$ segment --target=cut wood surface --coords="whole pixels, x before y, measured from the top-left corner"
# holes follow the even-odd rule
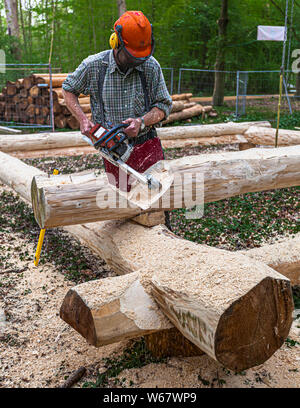
[[[255,126],[251,126],[244,134],[248,141],[254,144],[261,145],[275,146],[275,141],[276,129],[265,129]],[[283,146],[300,145],[300,131],[296,131],[283,129],[279,129],[278,134],[278,146]]]
[[[82,134],[77,131],[73,132],[61,132],[63,133],[55,132],[49,132],[32,134],[10,135],[0,135],[0,151],[6,152],[17,151],[30,151],[47,149],[69,147],[82,146],[86,146],[87,144],[82,138]]]
[[[168,210],[176,208],[190,208],[197,204],[216,201],[248,192],[262,191],[300,185],[300,146],[294,146],[270,149],[262,149],[258,148],[241,151],[184,157],[179,159],[160,161],[161,172],[174,175],[174,181],[170,188],[159,201],[152,203],[147,210],[151,211]],[[36,219],[41,228],[85,223],[110,219],[131,218],[143,212],[137,205],[129,204],[123,196],[113,191],[107,180],[106,175],[97,175],[89,171],[70,175],[46,176],[38,176],[33,179],[32,186],[32,203]],[[195,183],[192,173],[204,182],[204,191],[202,182]]]
[[[177,237],[163,226],[148,228],[129,222],[109,221],[65,228],[75,232],[85,229],[86,238],[103,253],[114,269],[120,273],[135,272],[118,278],[107,278],[100,281],[91,281],[77,286],[69,291],[61,307],[61,317],[93,344],[97,346],[132,336],[136,336],[146,330],[155,330],[154,322],[162,328],[165,320],[161,320],[161,309],[176,328],[190,341],[210,356],[228,368],[239,371],[263,363],[280,347],[288,334],[292,320],[293,303],[289,280],[259,261],[227,251],[193,243]],[[139,301],[139,296],[149,295],[149,300]],[[140,307],[140,303],[149,305],[146,310]]]
[[[263,262],[272,268],[290,279],[292,285],[300,285],[300,232],[294,237],[287,238],[282,242],[276,243],[269,245],[264,245],[258,248],[254,248],[240,251],[239,252],[249,257]]]

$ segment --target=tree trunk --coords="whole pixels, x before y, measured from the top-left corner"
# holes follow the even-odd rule
[[[147,211],[153,211],[170,210],[176,208],[188,208],[208,202],[212,202],[249,192],[263,191],[300,185],[300,146],[294,146],[270,149],[251,149],[243,151],[185,157],[179,159],[167,161],[161,161],[155,175],[164,184],[165,180],[169,183],[169,173],[174,179],[173,184],[167,189],[158,201],[149,201],[149,206],[145,205],[144,198],[140,198],[143,206],[139,205],[138,195],[133,201],[132,194],[127,201],[121,193],[113,190],[107,180],[107,175],[96,176],[94,172],[86,172],[69,175],[63,175],[44,177],[35,177],[32,183],[32,201],[35,217],[41,228],[45,228],[84,223],[109,219],[131,218],[143,212],[141,208]],[[199,175],[198,183],[191,175]]]
[[[17,38],[15,39],[19,39],[20,37],[19,25],[18,20],[18,5],[17,0],[4,0],[5,6],[6,16],[8,35]],[[16,59],[16,60],[20,60],[21,56],[21,51],[19,47],[15,41],[12,47],[12,53]]]
[[[117,0],[118,14],[120,18],[126,11],[126,0]]]
[[[215,75],[215,79],[213,95],[213,106],[219,106],[223,105],[224,101],[225,74],[223,71],[225,70],[225,55],[226,37],[226,33],[228,22],[228,0],[222,0],[221,13],[220,17],[218,21],[219,31],[219,35],[216,60],[214,69],[216,70]]]

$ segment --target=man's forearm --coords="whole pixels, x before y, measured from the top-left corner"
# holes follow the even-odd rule
[[[156,107],[154,107],[147,113],[143,116],[144,122],[145,122],[145,126],[149,126],[154,125],[159,122],[163,120],[165,118],[165,114],[164,111]]]
[[[87,116],[86,116],[81,107],[79,103],[78,97],[74,94],[63,89],[62,90],[63,96],[67,107],[79,122],[83,121],[84,120],[88,120]]]

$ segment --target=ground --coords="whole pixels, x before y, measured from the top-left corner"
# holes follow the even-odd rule
[[[6,186],[0,184],[0,201],[1,205],[0,228],[0,387],[49,388],[60,386],[71,373],[82,366],[87,368],[86,374],[74,387],[128,387],[137,388],[154,387],[207,388],[211,387],[258,388],[300,387],[300,306],[296,287],[294,320],[288,338],[282,346],[270,359],[260,366],[238,373],[226,369],[206,355],[187,358],[171,358],[155,360],[145,348],[143,338],[126,341],[99,348],[90,345],[76,332],[59,317],[59,309],[68,290],[77,283],[92,279],[99,279],[116,275],[104,262],[61,229],[47,230],[39,267],[35,267],[33,261],[39,230],[33,218],[31,209]],[[231,250],[254,247],[266,242],[281,241],[299,231],[299,189],[283,189],[278,191],[242,196],[210,205],[200,227],[194,221],[187,225],[181,222],[180,211],[172,213],[171,222],[174,231],[188,239]],[[70,172],[93,166],[98,156],[91,155],[85,158],[25,160],[28,164],[33,164],[50,173],[57,166],[64,172]],[[167,152],[167,158],[201,152],[196,149],[176,150]],[[221,148],[205,148],[200,151],[208,153]],[[215,223],[216,213],[221,219]]]

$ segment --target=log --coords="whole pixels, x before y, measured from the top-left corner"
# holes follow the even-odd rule
[[[212,202],[249,192],[263,191],[300,185],[300,146],[269,149],[252,149],[248,150],[205,155],[190,156],[174,160],[160,162],[161,174],[173,174],[174,181],[170,189],[166,191],[160,200],[151,204],[145,211],[156,211],[190,207],[207,202]],[[74,174],[45,177],[35,177],[32,184],[32,203],[36,220],[41,228],[46,228],[66,225],[70,225],[110,219],[131,218],[142,213],[142,209],[138,205],[133,205],[117,192],[112,189],[107,180],[106,175],[96,175],[93,171]],[[201,181],[196,184],[190,173],[203,177],[204,186]]]
[[[184,148],[188,147],[207,146],[219,145],[234,144],[246,144],[247,141],[243,135],[228,135],[213,137],[206,137],[186,139],[178,139],[162,140],[161,142],[163,148]]]
[[[263,262],[272,268],[288,278],[293,286],[300,285],[300,232],[294,237],[289,237],[281,242],[268,245],[264,245],[258,248],[254,248],[246,250],[237,251],[256,260]]]
[[[232,122],[216,124],[202,125],[184,126],[168,127],[156,129],[161,140],[177,139],[184,138],[190,138],[197,137],[195,138],[206,137],[214,137],[233,134],[243,134],[251,127],[249,126],[257,125],[264,128],[267,127],[271,127],[270,122],[264,121],[260,122],[244,122],[238,123]]]
[[[6,90],[8,96],[14,96],[17,92],[17,87],[15,83],[10,81],[7,81],[6,84],[6,88],[7,92]]]
[[[36,98],[40,95],[40,88],[36,85],[32,86],[29,90],[29,93],[31,97]]]
[[[29,116],[29,118],[33,118],[35,114],[35,104],[31,103],[33,104],[28,105],[28,106],[25,111],[27,116]]]
[[[34,176],[46,174],[35,167],[29,166],[24,163],[18,159],[0,151],[0,181],[12,188],[26,200],[29,201],[31,200],[30,191],[30,187],[32,180]]]
[[[172,100],[172,101],[189,100],[192,96],[194,94],[190,93],[184,93],[182,94],[175,94],[171,96]]]
[[[34,75],[30,75],[22,79],[20,79],[22,86],[22,88],[26,88],[24,89],[29,90],[32,86],[36,84],[36,79]]]
[[[162,122],[163,125],[166,124],[176,121],[184,120],[196,116],[200,115],[203,111],[203,107],[202,106],[197,104],[197,105],[194,106],[190,108],[185,109],[179,112],[171,113],[168,117],[167,119]]]
[[[67,117],[66,119],[65,115],[61,114],[57,115],[57,113],[54,118],[55,127],[60,129],[68,127],[67,126]]]
[[[134,272],[120,277],[87,282],[76,286],[69,290],[61,306],[60,316],[92,344],[97,347],[128,338],[144,335],[147,330],[158,331],[158,327],[162,328],[168,321],[162,319],[161,309],[172,323],[185,337],[215,360],[230,369],[240,371],[263,363],[282,345],[291,327],[293,306],[291,289],[289,280],[262,263],[241,255],[184,240],[177,237],[163,226],[157,226],[149,229],[129,222],[111,222],[95,223],[84,226],[94,246],[101,247],[105,256],[119,273],[135,270]]]
[[[98,154],[92,146],[79,146],[77,147],[68,147],[49,149],[42,150],[26,151],[16,151],[10,152],[10,156],[11,155],[18,158],[39,158],[52,157],[75,156],[89,154]],[[44,124],[50,124],[45,119],[46,123]]]
[[[69,116],[67,119],[67,124],[71,129],[76,130],[74,129],[79,129],[80,127],[78,120],[73,116]]]
[[[60,132],[51,133],[51,132],[32,134],[22,134],[22,136],[15,136],[0,135],[0,150],[4,152],[23,151],[30,151],[48,149],[69,147],[84,146],[84,147],[89,146],[82,138],[81,133],[77,131],[75,132],[69,131],[71,132]]]
[[[85,96],[81,98],[79,98],[80,105],[83,105],[90,104],[90,98],[89,96]],[[65,102],[64,98],[59,98],[58,101],[60,105],[66,106],[65,103]]]
[[[182,101],[175,101],[172,103],[172,107],[171,111],[172,113],[180,111],[184,109],[185,107],[185,103]]]
[[[246,139],[246,143],[240,143],[239,146],[239,150],[241,151],[253,148],[257,147],[255,146],[257,145],[248,142],[246,138],[245,141]],[[244,137],[245,139],[245,136]]]
[[[65,81],[66,77],[67,76],[52,76],[52,87],[55,88],[61,88],[64,81]],[[49,75],[41,78],[45,79],[44,80],[47,85],[50,86],[50,79]]]
[[[249,143],[258,145],[275,146],[275,139],[276,129],[263,129],[256,126],[252,126],[245,132],[245,136]],[[279,129],[278,136],[278,146],[283,146],[300,145],[300,131],[295,131],[283,129]]]

